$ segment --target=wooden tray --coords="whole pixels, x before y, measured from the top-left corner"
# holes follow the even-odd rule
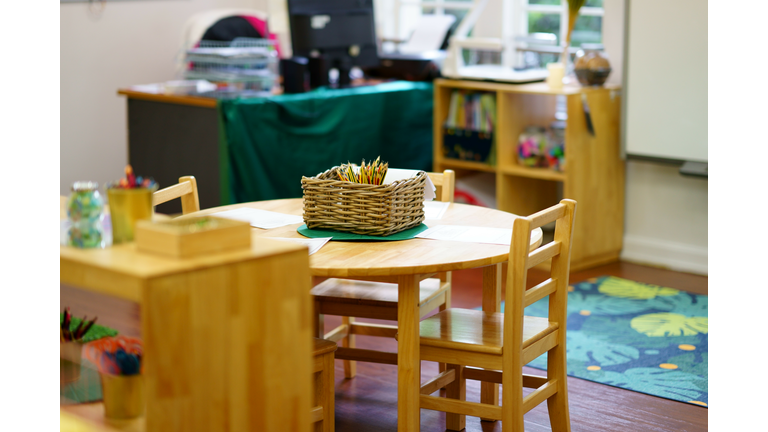
[[[180,258],[250,247],[251,243],[250,224],[246,222],[209,216],[159,222],[139,221],[136,226],[135,239],[139,251],[160,254]]]

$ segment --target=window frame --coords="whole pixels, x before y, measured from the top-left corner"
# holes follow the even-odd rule
[[[539,12],[551,14],[560,14],[560,27],[558,37],[559,47],[564,47],[568,25],[568,4],[567,0],[561,0],[561,5],[551,5],[529,4],[529,0],[515,0],[515,14],[518,18],[516,21],[522,30],[519,34],[524,35],[529,35],[528,29],[529,23],[529,12]],[[604,7],[591,7],[583,6],[579,12],[579,16],[595,16],[604,17],[605,14]]]
[[[560,27],[558,35],[558,45],[561,49],[564,46],[568,23],[568,0],[561,0],[561,5],[549,5],[529,4],[529,0],[501,0],[512,2],[512,30],[508,33],[517,36],[529,35],[528,28],[528,23],[529,12],[539,12],[560,15]],[[443,15],[448,10],[470,10],[476,1],[436,0],[378,0],[383,2],[391,2],[393,15],[392,20],[392,27],[395,39],[403,39],[407,37],[404,33],[403,22],[409,19],[403,19],[403,7],[419,7],[423,13],[423,8],[432,8],[435,15]],[[595,16],[604,17],[605,13],[604,7],[593,7],[583,6],[579,12],[579,16]],[[509,42],[514,44],[514,40]]]

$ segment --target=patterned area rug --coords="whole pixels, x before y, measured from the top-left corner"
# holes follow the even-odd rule
[[[708,406],[708,298],[674,289],[640,283],[615,277],[599,277],[569,287],[567,335],[567,375],[673,400],[704,406]],[[546,317],[548,304],[546,298],[526,308],[526,315]],[[546,369],[546,354],[527,365],[539,369]]]

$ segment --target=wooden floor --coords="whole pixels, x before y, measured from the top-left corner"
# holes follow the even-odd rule
[[[708,431],[708,409],[569,377],[568,381],[572,431],[648,432],[661,431]],[[343,378],[341,362],[337,360],[336,375],[336,432],[397,431],[396,366],[359,363],[357,377],[348,380]],[[61,307],[69,306],[76,315],[99,316],[98,323],[110,326],[127,335],[140,336],[139,307],[133,303],[68,287],[61,286]],[[572,274],[570,283],[576,283],[596,276],[611,275],[706,295],[708,291],[708,277],[699,276],[625,263],[615,263]],[[481,269],[453,272],[453,307],[468,308],[480,306],[481,292]],[[551,431],[545,403],[525,415],[526,432]],[[444,413],[421,410],[421,431],[444,431]],[[396,342],[392,340],[358,337],[358,347],[396,351]],[[501,422],[481,422],[478,418],[468,417],[466,431],[501,431]],[[467,398],[471,401],[479,401],[479,382],[467,381]],[[438,373],[436,364],[422,362],[422,381]],[[529,279],[531,285],[543,280],[543,274],[532,269]],[[326,317],[328,328],[341,322],[337,317]],[[541,374],[539,370],[526,368],[528,373]]]

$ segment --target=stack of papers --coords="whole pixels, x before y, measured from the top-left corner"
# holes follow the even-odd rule
[[[299,223],[303,223],[303,217],[292,215],[257,209],[249,208],[240,208],[211,214],[213,216],[238,220],[249,222],[254,227],[265,229],[269,229]]]
[[[292,242],[306,245],[309,249],[309,255],[313,254],[322,248],[326,243],[332,239],[332,237],[318,238],[292,238],[272,237],[268,238],[275,240]]]
[[[419,238],[477,243],[484,243],[506,245],[511,245],[512,229],[446,225],[439,225],[428,229],[414,236]]]
[[[429,201],[424,203],[425,219],[441,219],[446,211],[450,204],[449,202]]]

